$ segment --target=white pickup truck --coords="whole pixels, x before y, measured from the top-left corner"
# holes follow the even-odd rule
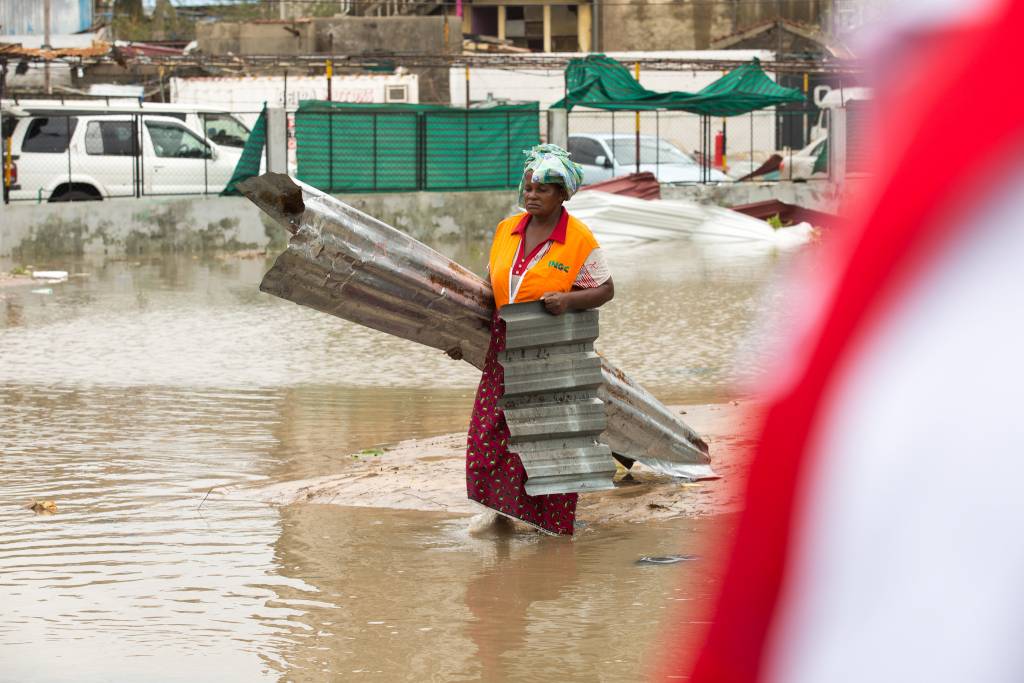
[[[227,185],[241,155],[241,147],[220,145],[197,133],[176,117],[147,114],[83,114],[37,114],[18,118],[12,133],[11,200],[60,201],[95,200],[146,195],[217,194]]]

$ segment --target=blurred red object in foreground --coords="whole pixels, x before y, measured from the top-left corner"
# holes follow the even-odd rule
[[[912,49],[887,58],[878,116],[878,143],[887,145],[874,185],[853,208],[848,235],[836,234],[824,281],[803,290],[821,292],[821,301],[793,348],[800,351],[780,372],[751,468],[745,508],[712,623],[695,665],[677,660],[665,676],[704,683],[796,683],[1024,681],[1018,641],[1024,630],[1024,543],[1023,457],[1024,423],[1017,415],[1024,360],[1021,349],[1024,245],[1024,101],[1016,89],[1020,39],[1024,34],[1024,2],[987,4],[985,15],[943,26],[934,16],[904,43]],[[947,164],[950,149],[957,150],[958,164]]]

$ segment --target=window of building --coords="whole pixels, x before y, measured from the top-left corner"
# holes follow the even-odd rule
[[[404,85],[390,85],[386,87],[386,92],[385,101],[390,103],[393,102],[402,103],[408,101],[408,88]]]

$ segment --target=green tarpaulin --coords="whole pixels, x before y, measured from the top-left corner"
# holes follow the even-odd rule
[[[791,102],[804,102],[805,98],[799,89],[781,87],[765,75],[756,57],[751,63],[740,66],[696,93],[676,92],[660,93],[644,89],[622,64],[604,55],[596,54],[571,60],[566,68],[567,97],[554,104],[551,108],[571,109],[576,106],[610,110],[674,110],[714,116],[734,116],[770,106]]]
[[[246,141],[241,155],[230,180],[220,196],[240,196],[241,194],[236,188],[237,183],[259,175],[263,152],[266,140],[266,108],[264,107]]]
[[[413,104],[352,104],[310,100],[301,102],[295,117],[298,179],[327,192],[356,192],[514,188],[518,186],[524,160],[523,151],[539,143],[539,104],[504,105],[483,109],[457,109],[439,105]]]

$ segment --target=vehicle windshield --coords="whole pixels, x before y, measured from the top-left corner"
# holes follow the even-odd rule
[[[223,146],[243,148],[251,132],[237,119],[230,115],[224,114],[200,114],[203,119],[207,137],[215,143]]]
[[[146,126],[149,132],[156,157],[175,158],[207,159],[212,157],[210,148],[190,131],[180,126],[156,122],[147,121]]]
[[[640,163],[645,164],[679,164],[696,165],[694,159],[671,144],[663,140],[640,137]],[[636,143],[635,138],[623,136],[605,140],[606,144],[611,148],[616,161],[623,166],[635,165],[636,161]]]

